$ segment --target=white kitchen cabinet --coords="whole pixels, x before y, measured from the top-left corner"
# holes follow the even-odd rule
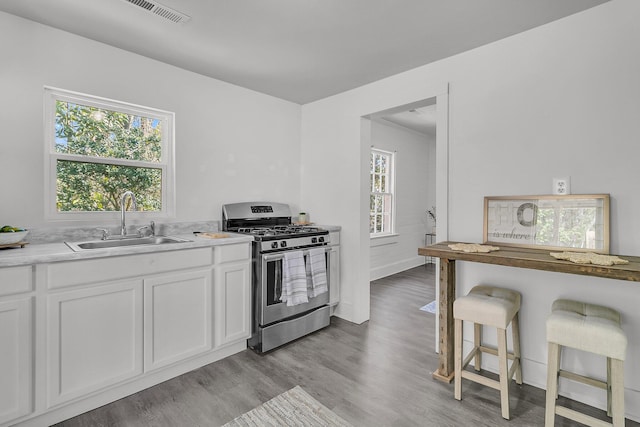
[[[0,416],[0,427],[17,421],[28,427],[54,424],[70,417],[100,406],[246,349],[246,340],[251,334],[251,265],[250,242],[246,240],[237,243],[162,252],[100,257],[77,260],[72,259],[26,266],[0,268]]]
[[[330,298],[329,305],[333,306],[337,305],[340,301],[340,247],[331,245],[330,250]]]
[[[214,259],[216,264],[222,264],[226,263],[247,261],[250,260],[251,255],[250,252],[250,246],[246,244],[233,244],[235,245],[222,246],[216,247],[214,251]]]
[[[0,302],[0,424],[28,414],[33,410],[32,394],[33,374],[32,368],[33,364],[33,297],[23,297],[10,300],[6,299]]]
[[[33,290],[33,268],[30,264],[25,266],[10,267],[0,268],[0,297],[10,295],[21,293],[25,293]]]
[[[216,264],[214,285],[215,291],[214,295],[215,307],[215,342],[217,347],[249,338],[251,334],[251,291],[250,264],[248,260],[242,263]]]
[[[143,372],[143,341],[142,280],[130,280],[63,292],[52,293],[47,297],[48,313],[48,347],[47,356],[48,378],[48,407],[79,397],[136,376]]]
[[[330,232],[330,241],[329,245],[331,249],[330,254],[330,297],[329,306],[336,306],[340,301],[340,232]]]
[[[105,282],[134,277],[143,277],[185,269],[194,269],[200,267],[209,267],[213,264],[211,248],[197,248],[184,250],[101,258],[53,263],[47,265],[47,288],[56,289],[74,286],[85,286],[98,282]]]
[[[207,351],[212,348],[212,320],[211,269],[166,274],[162,276],[144,280],[144,347],[145,371],[155,369]]]

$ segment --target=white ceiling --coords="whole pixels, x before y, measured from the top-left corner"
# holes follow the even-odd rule
[[[159,0],[161,4],[191,17],[188,22],[177,24],[122,0],[1,0],[0,10],[64,30],[227,82],[302,104],[332,95],[492,42],[603,3],[609,0]]]

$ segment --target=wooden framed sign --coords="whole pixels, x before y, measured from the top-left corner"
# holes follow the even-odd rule
[[[609,207],[610,203],[608,194],[596,194],[594,195],[551,195],[529,196],[500,196],[484,198],[484,224],[483,237],[484,243],[506,246],[527,247],[535,247],[540,249],[582,251],[591,251],[605,254],[609,254]]]

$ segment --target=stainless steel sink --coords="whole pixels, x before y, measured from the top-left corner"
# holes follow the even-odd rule
[[[105,249],[134,246],[147,245],[159,245],[189,242],[190,240],[169,236],[151,236],[149,237],[140,237],[109,240],[101,240],[78,242],[66,242],[64,243],[74,251],[80,251],[96,249]]]

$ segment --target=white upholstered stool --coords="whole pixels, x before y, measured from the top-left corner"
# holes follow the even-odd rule
[[[620,316],[618,312],[606,307],[563,299],[554,301],[551,312],[546,323],[548,347],[548,362],[545,425],[547,427],[554,425],[555,414],[592,426],[611,425],[616,426],[624,426],[624,401],[623,362],[626,354],[627,338],[620,325]],[[559,376],[607,390],[607,414],[612,417],[612,424],[607,423],[571,409],[556,404],[558,393],[558,380]],[[607,381],[601,381],[571,372],[560,369],[561,362],[560,358],[562,345],[568,347],[601,355],[607,357]]]
[[[454,365],[455,377],[454,395],[457,400],[461,400],[461,380],[465,378],[496,389],[500,391],[502,415],[504,419],[509,419],[509,383],[515,372],[516,382],[522,385],[522,377],[520,361],[519,324],[519,314],[521,296],[517,291],[485,285],[480,285],[475,287],[465,296],[458,298],[454,301],[453,312],[455,323]],[[475,358],[475,370],[480,372],[481,362],[481,356],[483,352],[498,356],[499,362],[499,381],[493,380],[479,374],[464,370],[471,360]],[[469,321],[474,323],[474,348],[464,359],[462,354],[463,340],[462,325],[463,321]],[[497,350],[482,345],[482,325],[491,326],[497,328]],[[506,330],[510,322],[512,324],[513,342],[513,353],[507,351],[507,335]],[[508,370],[508,358],[514,361]]]

